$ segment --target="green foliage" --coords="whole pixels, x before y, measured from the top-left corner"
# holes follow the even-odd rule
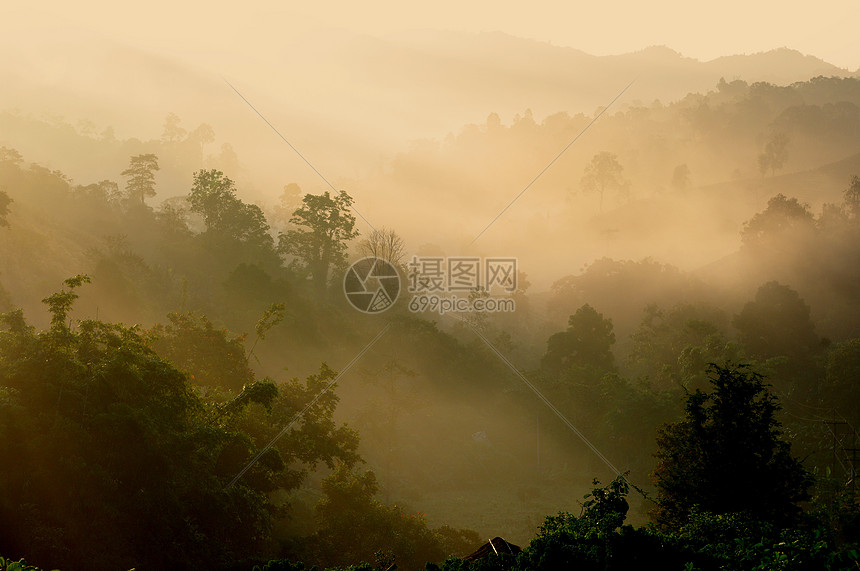
[[[770,522],[758,520],[746,514],[717,514],[693,510],[689,520],[672,538],[677,544],[704,556],[710,563],[705,567],[741,571],[751,570],[766,571],[776,569],[808,570],[827,569],[846,569],[853,558],[849,552],[843,552],[836,547],[832,532],[822,525],[801,525],[795,528],[787,529],[775,526]]]
[[[231,477],[240,471],[254,453],[280,435],[285,425],[302,412],[289,437],[279,438],[273,447],[260,461],[260,470],[247,472],[242,481],[250,481],[254,487],[271,491],[276,489],[291,490],[299,486],[309,469],[315,469],[320,462],[332,470],[338,463],[351,468],[359,461],[357,432],[345,425],[338,425],[332,418],[339,399],[329,385],[338,373],[322,363],[318,373],[311,375],[303,382],[296,378],[277,386],[277,396],[272,398],[274,385],[267,380],[246,386],[238,396],[217,408],[217,417],[219,425],[235,432],[237,436],[232,445],[231,454],[218,469],[225,475]],[[267,469],[266,462],[267,458],[276,469]],[[245,406],[254,403],[260,406]]]
[[[665,311],[652,303],[645,308],[645,314],[637,332],[630,336],[633,344],[629,359],[630,364],[636,374],[645,378],[656,387],[663,389],[673,387],[704,388],[706,380],[704,374],[707,363],[736,360],[740,357],[737,345],[728,341],[724,330],[726,318],[722,311],[705,306],[679,305]]]
[[[85,283],[90,283],[91,281],[89,277],[85,275],[78,275],[63,281],[64,285],[68,290],[64,289],[42,300],[49,307],[49,311],[51,315],[51,321],[52,331],[56,333],[68,333],[68,326],[66,322],[69,312],[78,296],[74,290]]]
[[[246,204],[236,197],[235,183],[222,172],[214,169],[195,171],[192,188],[188,198],[191,211],[201,215],[206,226],[207,237],[212,240],[214,246],[221,247],[226,243],[240,243],[251,249],[266,253],[273,248],[273,240],[269,232],[269,226],[261,209],[255,205]]]
[[[192,383],[201,386],[238,390],[252,381],[254,375],[249,366],[245,350],[245,336],[231,337],[227,330],[216,328],[207,317],[189,312],[168,314],[169,324],[155,326],[151,331],[153,338],[153,346],[160,356],[189,374]]]
[[[23,558],[18,561],[12,561],[2,557],[0,557],[0,571],[42,571],[40,568],[28,565]]]
[[[540,529],[539,536],[555,533],[564,529],[575,529],[583,533],[593,533],[602,534],[611,533],[622,525],[630,508],[626,498],[629,492],[629,485],[623,476],[619,476],[608,485],[601,488],[597,479],[593,480],[594,489],[583,498],[587,501],[582,503],[582,513],[579,518],[575,518],[568,514],[563,513],[556,517],[548,516]]]
[[[327,300],[303,299],[308,284],[324,291],[356,233],[346,193],[304,197],[296,184],[286,188],[277,212],[284,227],[278,251],[295,259],[290,269],[283,268],[261,209],[238,200],[235,184],[219,171],[197,171],[190,197],[171,199],[154,214],[144,205],[155,189],[156,155],[132,156],[125,209],[119,207],[116,182],[75,185],[62,172],[26,165],[18,152],[0,147],[0,226],[6,221],[10,196],[15,198],[15,225],[3,234],[6,284],[25,306],[39,300],[41,285],[91,260],[95,286],[81,297],[78,313],[150,323],[179,306],[166,325],[146,330],[94,321],[69,320],[83,279],[69,282],[47,299],[53,323],[47,332],[31,328],[20,311],[3,315],[0,336],[0,551],[83,568],[206,568],[281,554],[273,528],[287,518],[315,520],[290,506],[292,496],[313,466],[345,467],[339,481],[327,482],[327,501],[355,515],[350,522],[335,508],[317,511],[321,531],[306,541],[308,561],[318,562],[359,536],[376,545],[358,556],[379,569],[395,556],[401,569],[426,557],[468,553],[481,541],[475,533],[446,527],[430,530],[406,509],[383,505],[356,466],[358,435],[332,418],[339,399],[325,392],[300,418],[296,417],[337,374],[325,366],[309,378],[282,383],[253,375],[251,364],[273,372],[285,352],[300,371],[324,357],[341,361],[367,332]],[[611,308],[612,322],[598,313],[558,334],[549,356],[547,393],[611,457],[644,475],[656,425],[676,417],[681,392],[705,386],[704,363],[740,359],[746,347],[730,342],[719,314],[683,303],[705,301],[714,288],[664,264],[603,259],[554,285],[550,314],[575,317],[583,307]],[[477,485],[476,466],[503,488],[532,468],[518,455],[534,438],[499,433],[497,447],[469,442],[469,422],[502,417],[497,428],[524,409],[518,384],[481,342],[467,342],[426,320],[399,315],[391,332],[364,359],[400,360],[417,378],[412,383],[368,365],[369,374],[400,389],[358,387],[351,396],[382,395],[379,400],[355,401],[377,419],[370,461],[378,463],[384,448],[398,451],[401,467],[378,472],[404,497],[426,486]],[[802,291],[809,306],[791,290],[775,288],[738,316],[743,341],[757,356],[788,355],[787,369],[805,372],[818,405],[842,407],[847,419],[859,409],[855,387],[857,348],[852,340],[834,344],[820,375],[812,360],[796,359],[819,346],[807,325],[812,305],[818,331],[840,341],[855,336],[860,285],[856,263],[860,180],[854,176],[840,206],[829,205],[817,220],[806,205],[779,194],[745,226],[742,256],[759,283],[777,279]],[[519,564],[509,557],[443,562],[445,569],[564,568],[568,563],[590,568],[856,568],[857,507],[847,501],[816,521],[737,512],[716,514],[694,504],[684,525],[665,530],[624,526],[623,494],[610,486],[579,515],[548,519],[547,532]],[[832,145],[842,156],[852,149],[823,131],[856,146],[858,80],[820,79],[790,87],[722,82],[716,91],[665,106],[635,107],[608,119],[628,133],[652,132],[658,142],[622,152],[642,188],[663,186],[676,160],[660,154],[665,144],[725,150],[725,163],[690,162],[699,183],[726,179],[726,165],[748,167],[761,142],[751,140],[771,124],[799,145]],[[538,155],[546,134],[567,139],[588,120],[559,114],[538,125],[530,115],[505,128],[496,118],[462,132],[434,152],[451,165],[450,151],[475,169],[488,141],[521,154],[524,132]],[[677,474],[708,491],[702,468],[757,443],[727,420],[716,430],[713,394],[696,405],[703,418],[694,448],[677,448],[679,464],[691,450],[702,453]],[[535,367],[547,329],[519,315],[497,338],[499,320],[479,315],[498,347]],[[174,115],[165,122],[166,170],[179,182],[178,155],[194,156],[199,169],[212,129],[202,125],[187,137]],[[611,350],[639,325],[633,340],[632,381],[616,372]],[[568,456],[553,456],[553,427],[541,417],[542,468],[559,469]],[[582,185],[607,192],[625,185],[618,158],[601,187],[595,164]],[[743,462],[733,482],[746,499],[765,486]],[[358,247],[396,254],[401,245],[394,233],[384,231]],[[224,485],[295,418],[295,423],[234,487]],[[418,429],[433,433],[438,449],[459,451],[467,462],[437,462]],[[257,334],[251,350],[221,325]],[[688,187],[690,168],[680,164],[672,180],[677,189]],[[440,408],[430,387],[456,399],[457,409]],[[238,163],[227,147],[210,164]],[[752,133],[746,144],[724,145],[741,131]],[[558,180],[574,180],[584,165],[577,163]],[[302,569],[283,560],[269,562],[270,568]],[[394,164],[402,176],[415,155]],[[454,409],[445,419],[453,426],[439,432],[436,421]],[[503,168],[487,188],[511,178]],[[440,176],[440,191],[460,188]],[[13,308],[0,288],[0,311]],[[411,438],[394,438],[398,426]],[[107,249],[94,249],[107,234]],[[256,341],[270,339],[257,353]]]
[[[448,560],[441,567],[428,565],[427,569],[450,571],[482,571],[492,569],[509,569],[515,571],[554,571],[560,569],[615,571],[635,569],[762,571],[789,570],[852,569],[859,563],[856,545],[840,545],[833,530],[822,520],[806,516],[792,528],[782,528],[769,521],[759,520],[749,514],[717,514],[694,509],[685,524],[676,530],[661,530],[653,526],[635,527],[623,524],[628,507],[626,500],[628,486],[620,476],[607,487],[597,487],[587,496],[580,517],[565,513],[547,517],[538,534],[517,558],[491,556],[475,562]]]
[[[0,551],[21,554],[73,570],[87,568],[155,568],[188,569],[214,568],[267,549],[272,520],[280,512],[267,495],[279,487],[294,489],[302,480],[304,469],[322,461],[333,466],[336,461],[356,462],[357,437],[346,427],[337,427],[331,417],[338,399],[330,392],[306,412],[297,430],[262,457],[237,485],[225,490],[226,483],[300,410],[336,375],[326,367],[303,383],[296,380],[278,387],[266,381],[248,383],[243,392],[223,407],[196,394],[185,374],[158,356],[151,346],[152,336],[135,328],[86,319],[73,328],[65,322],[78,286],[86,281],[84,275],[66,280],[64,290],[45,299],[55,317],[51,330],[39,332],[27,324],[21,311],[3,314],[0,335],[0,520]],[[190,317],[184,323],[196,333],[207,329]]]
[[[578,569],[595,570],[651,568],[659,562],[661,568],[678,568],[672,561],[676,559],[655,535],[646,529],[623,525],[628,509],[626,498],[629,487],[623,477],[618,477],[606,487],[596,487],[586,498],[581,515],[576,517],[568,513],[547,517],[537,536],[519,556],[513,569],[535,571],[548,571],[558,569]]]
[[[685,416],[682,421],[662,427],[658,437],[658,465],[654,474],[658,495],[657,522],[666,528],[676,528],[686,523],[696,508],[718,514],[745,512],[754,518],[781,524],[788,523],[799,511],[798,502],[808,499],[807,489],[811,483],[810,476],[790,452],[790,444],[781,439],[780,424],[774,416],[780,407],[760,376],[744,367],[733,368],[711,365],[710,378],[713,388],[711,394],[698,391],[688,395]]]
[[[321,295],[327,289],[330,268],[343,269],[346,263],[347,242],[358,236],[358,231],[354,228],[355,218],[350,211],[353,199],[343,190],[333,196],[327,191],[321,195],[305,194],[302,199],[303,205],[295,211],[289,221],[297,227],[279,235],[279,250],[282,254],[296,256],[295,265],[311,276],[317,292]]]
[[[277,303],[271,305],[263,314],[255,326],[255,332],[260,340],[264,339],[269,330],[282,321],[285,315],[285,304],[281,303]]]
[[[0,521],[21,521],[16,532],[4,534],[2,549],[31,553],[34,557],[77,568],[87,561],[94,567],[130,568],[137,562],[175,560],[175,568],[186,568],[192,559],[216,561],[238,546],[248,549],[265,528],[267,517],[261,497],[247,491],[231,498],[220,497],[220,484],[211,471],[211,459],[218,455],[220,437],[198,421],[201,404],[193,396],[183,374],[159,359],[136,329],[94,321],[81,322],[79,330],[66,329],[60,344],[55,330],[38,334],[24,323],[20,312],[6,319],[7,329],[0,338],[0,380],[13,392],[0,417],[0,498]],[[247,518],[245,531],[205,556],[206,544],[234,524],[233,517]],[[235,506],[235,516],[204,516],[199,510],[202,505],[225,509],[225,499]]]
[[[261,317],[254,326],[256,336],[254,343],[249,351],[249,360],[258,342],[265,339],[267,333],[284,319],[286,312],[286,307],[284,303],[273,303],[263,313]]]

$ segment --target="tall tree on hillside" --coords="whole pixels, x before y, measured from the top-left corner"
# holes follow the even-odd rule
[[[333,196],[327,191],[322,195],[304,194],[302,206],[294,212],[290,222],[297,227],[279,235],[279,249],[282,253],[295,256],[299,266],[308,273],[313,281],[316,291],[321,295],[325,292],[328,282],[330,268],[344,268],[347,261],[347,242],[358,235],[358,231],[354,228],[355,218],[350,211],[352,199],[344,190]]]
[[[373,230],[368,237],[361,241],[358,246],[360,253],[365,256],[383,259],[390,262],[395,266],[400,266],[404,256],[404,246],[402,238],[392,229],[383,228],[380,230]]]
[[[788,158],[788,148],[789,140],[788,136],[783,133],[775,133],[766,144],[763,152],[759,155],[758,160],[760,170],[763,176],[770,170],[773,177],[776,170],[780,170],[785,164]]]
[[[244,203],[236,195],[235,183],[221,171],[212,169],[194,172],[194,180],[188,199],[190,210],[203,216],[207,234],[212,238],[233,240],[267,249],[271,248],[273,240],[269,233],[269,226],[262,211],[258,206]]]
[[[188,134],[187,140],[196,144],[200,154],[199,157],[202,161],[204,154],[205,145],[209,144],[215,141],[216,137],[214,129],[209,125],[205,123],[202,123]]]
[[[182,140],[188,132],[180,126],[181,120],[176,114],[171,112],[165,118],[162,136],[162,141],[169,143],[176,143]]]
[[[581,183],[584,190],[598,193],[600,198],[599,210],[602,212],[605,191],[612,190],[626,192],[630,184],[622,177],[623,167],[619,162],[616,154],[604,151],[593,156],[592,160],[586,167]]]
[[[762,377],[744,367],[733,368],[710,365],[710,379],[713,389],[710,393],[699,391],[688,395],[684,420],[663,427],[658,434],[657,468],[654,473],[658,507],[655,514],[659,525],[676,529],[685,524],[694,509],[717,514],[745,513],[759,520],[784,523],[800,510],[796,504],[807,499],[811,478],[799,461],[791,455],[790,444],[782,439],[781,426],[775,416],[780,407],[775,396],[770,393]]]
[[[121,175],[128,177],[128,181],[126,185],[126,199],[130,205],[145,205],[145,199],[156,196],[155,185],[155,177],[154,173],[159,170],[158,159],[155,154],[142,154],[131,157],[128,169],[122,171]]]

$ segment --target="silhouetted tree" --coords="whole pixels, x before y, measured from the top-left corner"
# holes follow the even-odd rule
[[[780,407],[775,396],[770,393],[762,377],[743,366],[734,368],[711,365],[709,373],[713,390],[709,393],[698,391],[688,395],[684,420],[664,426],[658,434],[657,468],[654,473],[658,507],[654,515],[660,525],[676,529],[686,523],[694,509],[718,514],[747,513],[757,519],[784,524],[800,510],[796,504],[809,498],[807,491],[812,478],[791,454],[790,444],[782,439],[781,425],[774,416]]]
[[[120,174],[129,178],[126,187],[126,198],[129,204],[135,204],[144,205],[146,198],[156,196],[155,185],[155,177],[154,173],[159,170],[158,159],[155,154],[144,154],[131,157],[129,167]]]
[[[177,115],[171,112],[165,118],[162,136],[162,141],[169,143],[175,143],[181,141],[188,132],[180,126],[181,120]]]
[[[541,362],[543,368],[552,373],[557,374],[564,372],[573,367],[580,367],[603,371],[613,368],[614,358],[610,347],[616,342],[611,320],[604,317],[589,304],[585,304],[569,317],[567,330],[552,335],[547,342],[547,351]]]
[[[375,475],[371,470],[360,474],[345,465],[339,465],[322,483],[323,496],[316,508],[320,523],[320,529],[304,543],[309,558],[327,568],[337,565],[348,565],[363,561],[373,561],[385,552],[387,561],[380,568],[390,568],[396,561],[397,567],[405,569],[420,569],[428,562],[442,561],[446,556],[441,539],[429,528],[422,516],[404,513],[400,507],[385,505],[376,498],[379,488]]]
[[[789,234],[794,234],[814,231],[814,216],[807,205],[799,202],[796,198],[788,198],[782,194],[778,194],[770,199],[765,210],[756,214],[745,223],[741,235],[743,243],[747,245],[778,245],[784,243]]]
[[[21,310],[0,316],[0,554],[20,553],[62,569],[222,569],[233,560],[257,555],[268,548],[273,517],[282,512],[269,500],[271,491],[295,489],[317,464],[352,466],[357,460],[357,433],[331,419],[339,399],[333,391],[324,392],[338,373],[324,366],[304,383],[296,379],[276,385],[269,380],[253,381],[241,343],[191,318],[174,320],[173,328],[159,333],[174,336],[169,347],[171,362],[159,357],[151,346],[152,336],[138,328],[92,320],[79,321],[73,328],[69,318],[79,287],[90,280],[84,274],[66,280],[61,290],[44,299],[52,316],[49,330],[38,331],[27,323]],[[301,410],[302,422],[287,436],[278,440],[234,486],[226,486],[268,442]],[[231,380],[210,379],[209,398],[190,385],[188,374],[176,368],[178,360],[200,375],[237,375]],[[246,382],[240,394],[217,390],[211,383],[239,387]],[[214,363],[207,363],[219,350],[228,352]]]
[[[622,165],[618,162],[617,157],[614,153],[604,151],[595,155],[587,166],[581,182],[583,189],[589,192],[598,192],[600,199],[599,211],[602,212],[605,191],[613,189],[625,193],[629,185],[622,175],[623,169]]]
[[[789,138],[783,133],[775,133],[770,139],[765,146],[764,152],[759,155],[758,160],[760,170],[763,176],[769,169],[773,177],[776,170],[781,170],[788,158],[788,150]]]
[[[383,228],[380,230],[373,230],[370,235],[359,243],[358,248],[361,255],[383,259],[392,263],[395,267],[399,267],[402,262],[404,254],[404,246],[402,238],[392,229]]]
[[[733,325],[739,330],[742,343],[751,354],[760,357],[784,356],[794,358],[806,356],[818,346],[818,339],[814,332],[814,326],[810,317],[810,308],[800,297],[796,291],[775,281],[771,281],[761,286],[758,290],[753,301],[747,303],[733,321]]]
[[[117,182],[105,179],[97,183],[93,183],[85,186],[79,186],[75,187],[75,191],[87,199],[95,203],[108,204],[118,202],[121,195]]]
[[[231,337],[225,329],[216,328],[205,316],[199,316],[192,313],[168,313],[169,325],[158,324],[150,332],[153,338],[152,345],[159,355],[190,375],[193,384],[206,387],[217,387],[236,390],[251,382],[254,377],[245,354],[245,336]]]
[[[187,141],[194,143],[199,151],[199,158],[202,159],[205,145],[214,142],[216,137],[214,129],[209,125],[205,123],[202,123],[188,134]]]
[[[217,240],[225,239],[257,246],[264,249],[270,249],[274,243],[269,231],[269,226],[261,209],[257,205],[246,204],[236,197],[235,183],[220,171],[215,169],[197,171],[194,175],[194,181],[188,199],[191,211],[202,215],[208,234]]]
[[[279,235],[279,249],[282,253],[295,256],[297,264],[310,275],[317,291],[321,296],[325,291],[328,283],[330,268],[344,268],[347,260],[347,242],[358,235],[358,231],[354,229],[355,218],[350,211],[352,199],[344,190],[333,196],[327,191],[320,195],[307,194],[302,198],[303,204],[293,214],[290,222],[297,227]]]

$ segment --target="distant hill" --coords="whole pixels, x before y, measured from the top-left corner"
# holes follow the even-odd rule
[[[381,159],[401,150],[411,140],[443,137],[496,112],[505,124],[530,108],[537,120],[560,111],[589,114],[607,103],[630,81],[636,82],[616,106],[677,100],[692,92],[712,90],[721,78],[787,84],[817,76],[851,76],[851,72],[799,52],[783,48],[759,54],[727,56],[703,63],[664,47],[650,47],[637,52],[610,56],[593,56],[582,51],[496,33],[423,32],[382,38],[333,32],[300,39],[284,38],[282,50],[254,57],[231,54],[190,62],[159,51],[141,49],[102,38],[73,37],[48,45],[0,46],[23,56],[0,60],[0,110],[16,109],[25,115],[59,117],[99,133],[111,125],[118,137],[158,138],[165,115],[176,112],[188,130],[205,121],[213,126],[218,138],[209,152],[216,152],[221,143],[229,140],[249,169],[262,173],[262,165],[278,165],[260,184],[260,193],[272,192],[298,175],[307,177],[296,182],[320,182],[221,78],[227,78],[329,178],[352,177],[380,166]],[[34,161],[62,161],[45,140],[19,149]],[[0,144],[21,146],[16,139],[29,135],[8,131],[0,134]],[[72,165],[56,164],[68,172]]]
[[[433,32],[387,41],[365,37],[350,42],[351,63],[390,78],[390,87],[406,92],[425,93],[428,100],[432,94],[445,93],[462,106],[476,104],[462,96],[468,93],[480,93],[483,106],[505,117],[529,106],[538,117],[562,110],[570,112],[589,111],[606,103],[628,82],[637,80],[626,101],[639,100],[648,104],[656,98],[666,102],[680,98],[688,93],[711,89],[721,78],[787,84],[817,76],[849,76],[850,72],[798,51],[783,48],[757,54],[728,56],[705,62],[686,57],[664,46],[650,47],[637,52],[611,56],[593,56],[579,50],[514,37],[500,33],[470,34]]]

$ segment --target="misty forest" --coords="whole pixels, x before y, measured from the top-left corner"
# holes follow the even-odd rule
[[[445,135],[419,134],[356,166],[372,154],[355,135],[309,128],[325,108],[293,128],[259,86],[205,79],[221,105],[201,111],[159,100],[148,127],[117,114],[60,114],[19,107],[0,110],[0,570],[317,570],[860,569],[860,504],[855,480],[860,419],[860,76],[814,70],[788,50],[721,62],[713,78],[667,49],[655,48],[610,61],[588,97],[568,104],[559,96],[536,111],[525,97],[438,100],[469,117]],[[416,311],[409,285],[413,258],[516,257],[516,288],[505,292],[478,287],[458,294],[466,299],[510,298],[515,311]],[[344,293],[347,268],[368,255],[388,261],[399,272],[400,294],[384,312],[358,312]],[[697,81],[655,92],[646,71],[668,60]],[[758,68],[778,73],[797,57],[801,77],[755,75]],[[385,138],[392,128],[366,116],[368,138]],[[619,71],[643,66],[638,84]],[[545,73],[558,68],[547,50]]]

